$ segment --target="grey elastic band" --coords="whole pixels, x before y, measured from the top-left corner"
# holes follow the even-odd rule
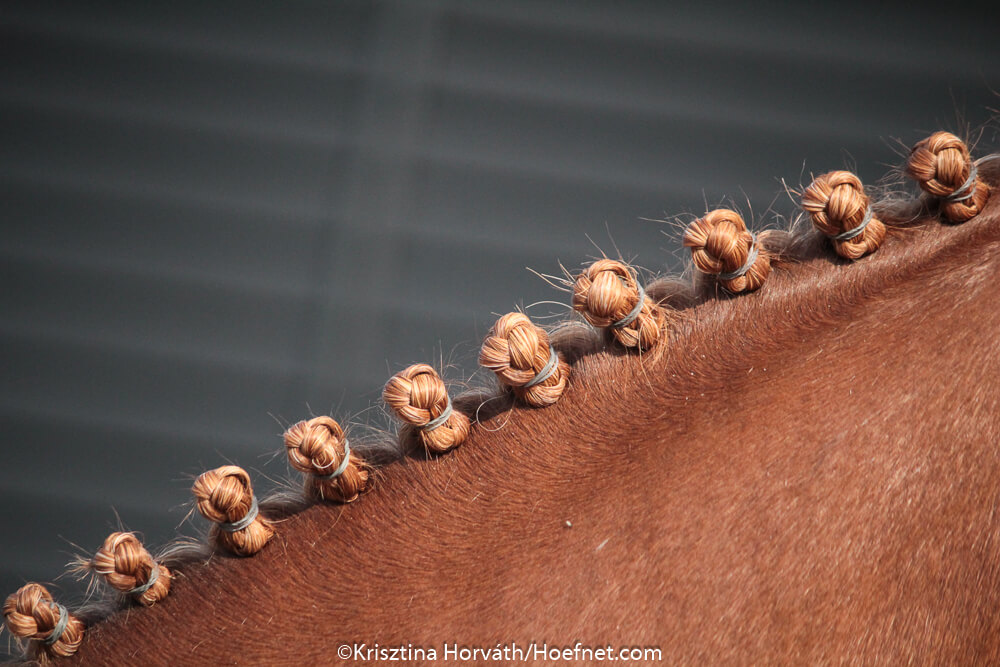
[[[68,624],[69,616],[67,609],[63,605],[54,602],[50,602],[50,607],[53,606],[59,611],[59,619],[49,636],[40,642],[43,644],[49,646],[54,644],[60,639]]]
[[[951,202],[963,202],[973,197],[975,193],[975,185],[978,173],[977,165],[972,162],[969,175],[963,185],[950,194],[943,197],[944,200]]]
[[[344,455],[338,467],[331,473],[327,475],[315,475],[316,479],[325,480],[331,480],[336,478],[343,474],[349,463],[349,458],[351,450],[349,444],[349,440],[345,439],[344,442]],[[326,466],[332,465],[332,462]]]
[[[558,365],[558,356],[555,349],[550,344],[550,356],[548,361],[538,374],[527,383],[524,386],[524,388],[530,388],[548,379],[556,369]]]
[[[748,272],[758,257],[758,248],[755,235],[751,237],[751,245],[746,262],[740,268],[733,272],[727,273],[719,273],[716,277],[720,280],[729,281],[743,276]]]
[[[865,216],[860,224],[856,227],[852,229],[830,237],[831,238],[836,241],[846,241],[854,238],[861,234],[862,234],[873,218],[873,211],[870,205],[869,205],[866,210]]]
[[[233,522],[222,522],[218,523],[219,529],[226,532],[233,533],[243,530],[250,526],[257,517],[258,513],[258,504],[255,496],[251,493],[251,505],[246,515],[240,520]]]
[[[437,428],[446,423],[452,414],[453,411],[450,397],[447,397],[447,403],[446,407],[438,417],[428,422],[424,425],[420,427],[423,431],[428,432]]]
[[[632,310],[623,318],[611,324],[610,327],[618,329],[623,328],[631,324],[638,316],[641,311],[645,298],[645,293],[643,288],[641,285],[637,285],[638,291],[638,298],[636,303]]]
[[[147,582],[128,591],[128,595],[141,595],[148,591],[156,582],[159,576],[159,567],[155,562]]]

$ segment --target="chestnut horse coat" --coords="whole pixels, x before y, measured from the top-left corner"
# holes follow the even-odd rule
[[[765,289],[737,298],[703,300],[681,312],[665,344],[642,356],[608,348],[577,358],[565,397],[549,408],[498,410],[459,448],[439,458],[409,457],[380,470],[375,490],[350,505],[316,503],[276,523],[276,537],[252,559],[217,555],[180,569],[170,596],[150,609],[126,609],[93,626],[72,664],[300,664],[337,662],[340,645],[443,647],[541,643],[660,647],[664,663],[997,663],[1000,659],[1000,453],[1000,198],[994,196],[983,213],[961,225],[947,225],[931,215],[892,231],[882,250],[851,264],[817,243],[774,270]],[[995,186],[997,169],[982,167],[984,178]]]

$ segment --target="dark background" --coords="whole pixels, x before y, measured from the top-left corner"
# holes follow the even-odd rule
[[[0,6],[0,314],[0,596],[29,580],[52,581],[77,545],[92,552],[120,518],[156,547],[174,536],[189,497],[190,476],[230,460],[255,470],[260,489],[286,471],[283,455],[272,461],[284,423],[328,411],[344,419],[374,403],[388,375],[413,361],[451,359],[471,374],[480,338],[498,314],[542,299],[567,300],[524,268],[556,273],[560,260],[573,268],[597,252],[586,236],[614,255],[610,234],[624,255],[655,271],[681,269],[678,238],[659,219],[733,199],[764,225],[769,204],[786,215],[794,210],[778,179],[807,183],[810,173],[854,165],[867,183],[901,162],[894,138],[908,145],[935,129],[977,127],[1000,105],[1000,20],[982,10],[805,2],[697,4],[679,10],[663,2],[451,2],[172,2],[153,9],[135,3],[7,2]],[[81,588],[65,578],[56,584],[71,601]],[[562,312],[546,304],[529,313]]]

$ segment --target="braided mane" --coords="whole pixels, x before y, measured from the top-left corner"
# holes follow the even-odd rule
[[[1000,441],[999,315],[993,277],[1000,269],[1000,198],[992,197],[963,224],[941,224],[930,201],[876,208],[883,235],[876,253],[854,262],[836,257],[820,232],[774,232],[756,237],[768,266],[722,299],[716,282],[701,280],[693,287],[665,278],[644,287],[647,298],[670,315],[661,319],[636,298],[604,319],[618,320],[635,307],[662,327],[660,334],[622,335],[573,324],[537,338],[523,378],[540,375],[550,341],[559,356],[543,382],[500,394],[456,396],[447,403],[473,421],[435,455],[420,447],[377,471],[371,493],[324,492],[288,504],[261,503],[262,539],[251,558],[233,558],[220,549],[210,559],[166,558],[172,580],[169,595],[148,608],[120,610],[91,625],[71,664],[285,663],[332,662],[343,643],[438,645],[443,641],[490,646],[500,641],[607,642],[660,646],[667,661],[822,661],[849,654],[935,662],[1000,658],[1000,594],[995,499],[1000,463],[990,445]],[[323,471],[342,462],[344,433],[313,421],[296,425],[289,450],[320,452]],[[447,416],[439,385],[432,383],[413,428]],[[979,178],[994,191],[1000,179],[1000,161],[979,165]],[[749,242],[738,227],[734,266],[748,262]],[[416,394],[417,369],[397,391]],[[309,442],[303,434],[320,426],[326,430]],[[510,316],[503,327],[530,326]],[[653,342],[626,348],[621,339]]]

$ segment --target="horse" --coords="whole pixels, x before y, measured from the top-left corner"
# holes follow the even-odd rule
[[[693,279],[667,276],[640,286],[637,273],[621,261],[603,259],[564,283],[581,318],[545,331],[519,312],[501,317],[484,344],[480,362],[497,375],[499,387],[452,396],[434,367],[414,366],[389,380],[383,398],[404,423],[398,444],[369,444],[328,416],[302,421],[284,434],[291,465],[304,472],[303,488],[257,504],[248,474],[232,465],[205,473],[194,485],[199,510],[215,524],[207,542],[151,554],[133,538],[113,536],[89,566],[124,596],[102,610],[67,611],[40,586],[10,597],[4,609],[11,631],[27,639],[28,657],[67,664],[287,664],[394,661],[527,662],[616,660],[677,663],[995,663],[1000,660],[1000,453],[1000,305],[994,288],[1000,265],[999,161],[973,161],[960,139],[940,132],[915,147],[907,168],[926,192],[919,198],[869,195],[855,176],[834,171],[801,192],[805,214],[791,229],[754,233],[735,211],[710,212],[684,233],[697,271]],[[30,624],[29,633],[11,626],[12,616]]]

